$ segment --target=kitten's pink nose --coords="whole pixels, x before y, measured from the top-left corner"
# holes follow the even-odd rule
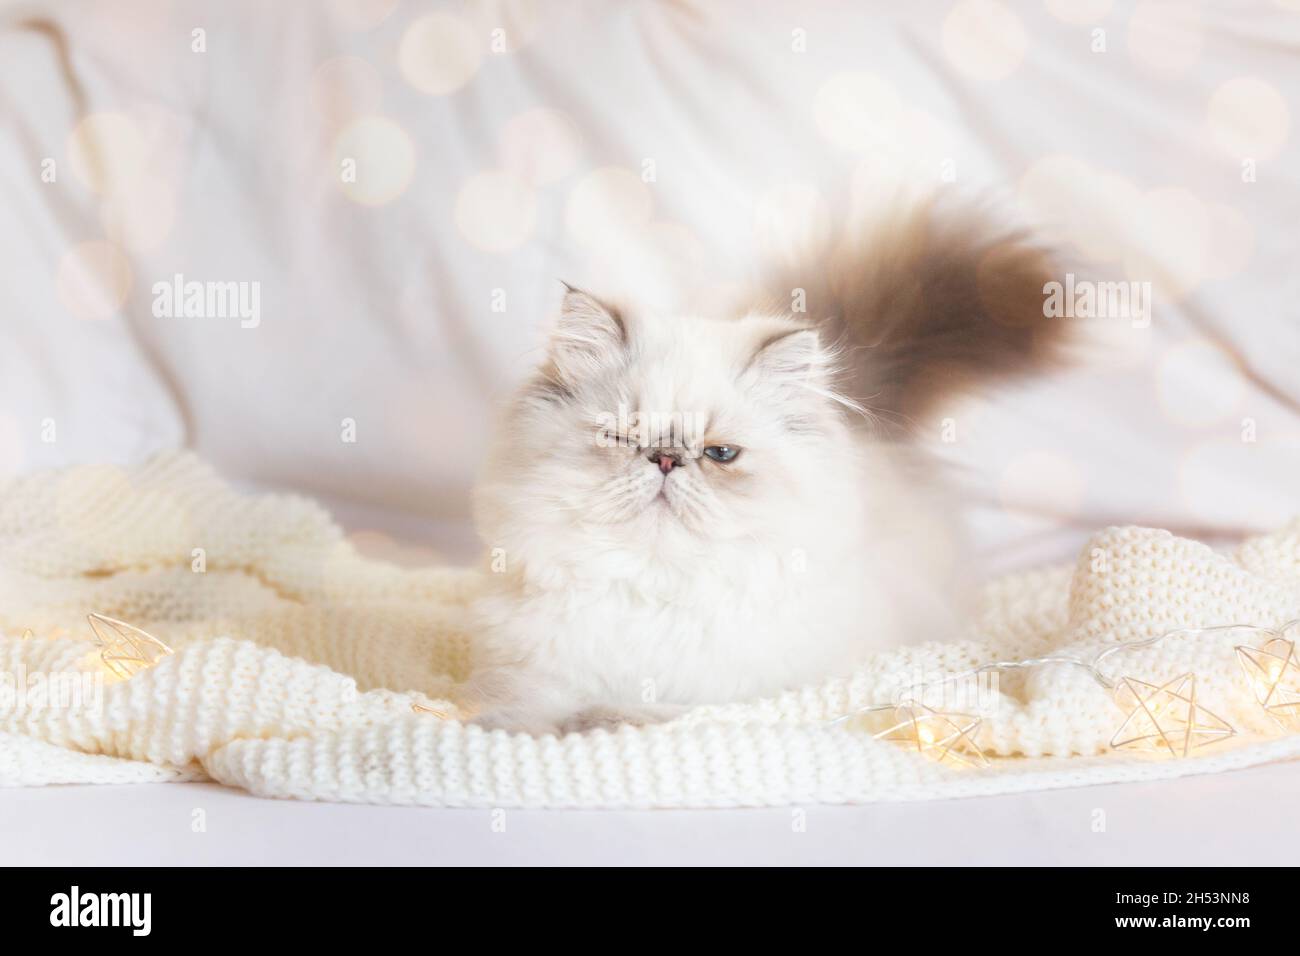
[[[675,467],[680,466],[681,462],[679,455],[656,450],[648,456],[650,460],[657,463],[661,472],[666,476]]]

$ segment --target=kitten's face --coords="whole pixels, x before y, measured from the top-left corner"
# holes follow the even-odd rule
[[[829,391],[830,369],[815,332],[788,320],[765,317],[726,321],[669,318],[640,321],[621,316],[584,293],[568,293],[547,362],[509,411],[478,500],[487,543],[507,542],[536,558],[553,549],[579,561],[581,551],[668,556],[683,549],[696,555],[727,541],[762,543],[828,507],[825,497],[850,468],[856,452]]]

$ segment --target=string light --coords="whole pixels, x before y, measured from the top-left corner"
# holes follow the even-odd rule
[[[92,613],[87,616],[104,664],[117,678],[125,680],[154,665],[163,657],[173,653],[172,649],[152,635],[134,626],[98,613]]]
[[[1267,714],[1284,730],[1300,730],[1300,665],[1297,661],[1294,642],[1276,636],[1259,648],[1240,644],[1235,649],[1238,661],[1258,702]]]
[[[154,665],[163,657],[175,652],[160,640],[142,629],[99,613],[90,613],[88,617],[102,661],[114,675],[124,680]],[[451,719],[448,713],[417,702],[411,702],[411,712],[429,714],[441,720]],[[29,629],[23,638],[32,635]]]
[[[1187,673],[1159,686],[1126,677],[1120,680],[1115,693],[1116,702],[1130,713],[1110,741],[1111,748],[1165,751],[1176,757],[1186,757],[1195,749],[1233,736],[1236,732],[1227,722],[1207,710],[1197,700],[1195,674]]]
[[[863,708],[832,721],[833,726],[857,717],[892,711],[893,724],[873,734],[873,738],[899,743],[939,762],[964,767],[986,767],[990,762],[977,740],[983,719],[975,715],[937,710],[910,696],[917,686],[924,688],[996,671],[1025,669],[1054,664],[1074,666],[1086,669],[1101,686],[1113,692],[1115,701],[1127,715],[1109,743],[1111,748],[1152,750],[1187,758],[1192,751],[1236,735],[1229,723],[1205,708],[1196,697],[1196,674],[1188,672],[1160,686],[1126,676],[1113,681],[1100,666],[1115,654],[1181,636],[1243,630],[1272,636],[1260,647],[1236,645],[1235,654],[1259,704],[1280,727],[1287,730],[1300,729],[1300,665],[1293,642],[1280,635],[1300,623],[1299,619],[1276,629],[1251,625],[1229,625],[1171,630],[1151,638],[1114,645],[1097,654],[1091,661],[1061,656],[991,662],[959,674],[907,688],[900,703],[892,706]],[[87,615],[104,665],[123,681],[150,667],[174,650],[146,631],[101,613]],[[447,713],[413,701],[411,711],[450,720]],[[31,639],[30,628],[21,637]]]
[[[989,761],[974,739],[983,720],[977,716],[938,711],[918,702],[913,701],[893,708],[875,708],[879,711],[893,710],[893,725],[873,735],[874,739],[899,742],[939,762],[963,766],[985,766]]]
[[[901,691],[899,703],[891,707],[866,707],[831,721],[834,726],[860,716],[892,710],[896,724],[874,735],[875,739],[893,740],[941,761],[964,766],[985,766],[990,762],[976,741],[982,719],[969,715],[939,711],[921,704],[915,691],[996,671],[1027,669],[1053,664],[1084,668],[1113,698],[1127,716],[1110,741],[1111,749],[1141,749],[1166,753],[1174,757],[1187,757],[1196,749],[1234,737],[1236,731],[1229,723],[1204,707],[1196,696],[1196,674],[1189,672],[1158,686],[1129,676],[1112,678],[1101,666],[1114,655],[1170,639],[1241,630],[1272,636],[1262,647],[1236,646],[1237,657],[1261,706],[1283,729],[1300,729],[1300,663],[1293,644],[1279,635],[1300,624],[1298,619],[1278,629],[1254,625],[1219,625],[1201,628],[1178,628],[1149,638],[1112,645],[1089,660],[1058,656],[992,662],[938,680],[914,684]]]

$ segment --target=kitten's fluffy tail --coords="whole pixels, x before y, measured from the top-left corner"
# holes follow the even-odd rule
[[[856,216],[831,255],[777,272],[784,288],[771,294],[785,297],[784,308],[804,304],[808,318],[822,323],[827,335],[844,347],[845,379],[841,386],[846,395],[874,412],[882,424],[899,428],[934,409],[942,399],[967,386],[1008,379],[1050,367],[1061,354],[1065,330],[1060,319],[1044,317],[1045,285],[1056,277],[1052,255],[1023,232],[993,226],[994,218],[980,207],[950,205],[933,198],[919,200],[900,195],[868,214]],[[807,301],[798,303],[800,289]]]

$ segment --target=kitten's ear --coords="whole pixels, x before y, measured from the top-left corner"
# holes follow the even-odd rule
[[[627,324],[619,311],[586,292],[567,285],[559,316],[552,334],[549,353],[550,363],[549,373],[562,384],[569,385],[616,363],[624,356],[628,343]]]
[[[843,403],[835,389],[836,370],[833,351],[823,344],[820,333],[814,328],[784,325],[763,334],[744,372],[753,388],[764,395],[769,407],[783,414],[788,427],[795,431],[814,430],[836,403]]]
[[[814,328],[797,327],[780,330],[766,336],[759,344],[749,365],[767,378],[783,379],[792,384],[817,380],[823,376],[830,366],[829,355],[823,347],[819,333]]]

